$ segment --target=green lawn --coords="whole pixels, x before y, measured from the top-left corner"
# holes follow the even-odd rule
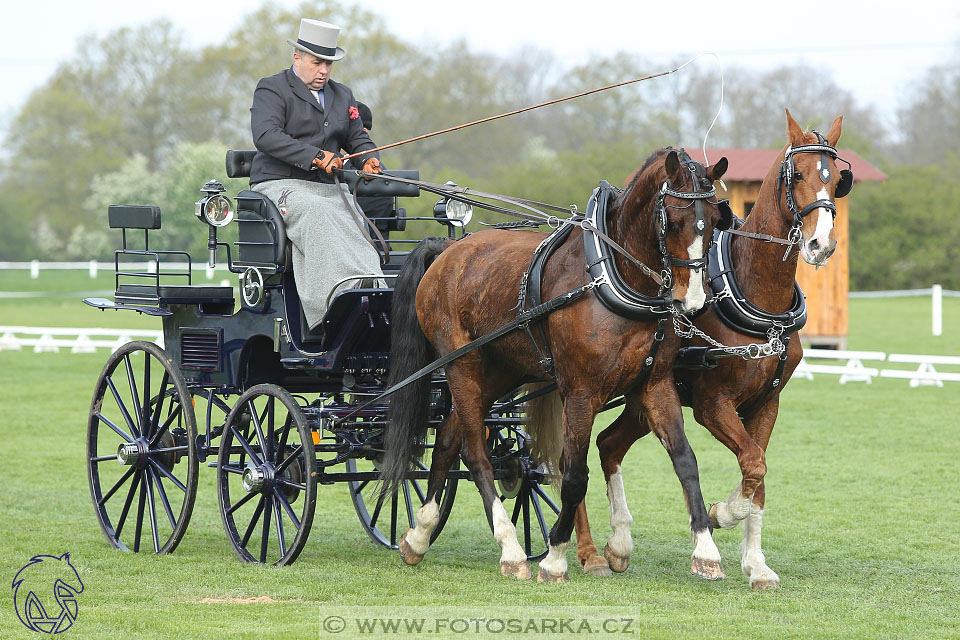
[[[571,582],[557,585],[505,580],[498,575],[498,548],[487,527],[476,490],[462,484],[450,521],[421,565],[405,567],[397,554],[372,545],[359,525],[345,486],[321,486],[311,538],[296,564],[281,569],[241,564],[228,546],[217,509],[214,469],[202,468],[196,508],[187,536],[172,556],[112,552],[98,527],[90,502],[84,458],[85,423],[93,387],[108,354],[37,353],[0,351],[0,429],[5,445],[0,452],[0,563],[9,581],[32,555],[69,553],[85,584],[76,624],[63,637],[92,638],[316,638],[326,617],[339,614],[350,623],[342,638],[358,635],[350,620],[360,617],[426,617],[436,637],[478,635],[445,631],[435,619],[491,617],[589,619],[595,632],[603,619],[627,620],[637,637],[860,638],[960,638],[958,549],[960,466],[960,384],[910,389],[906,380],[876,379],[873,384],[838,385],[835,375],[794,381],[784,392],[779,423],[769,450],[764,546],[769,564],[783,579],[780,590],[753,593],[739,572],[739,529],[714,533],[729,577],[715,584],[691,577],[686,509],[667,454],[654,438],[642,439],[626,458],[625,477],[636,549],[628,572],[606,579],[582,575],[571,550]],[[945,299],[945,337],[930,337],[928,298],[854,301],[851,305],[850,348],[892,352],[960,354],[960,300]],[[77,298],[0,299],[0,324],[160,328],[158,320],[85,308]],[[699,461],[703,491],[708,500],[724,499],[739,479],[735,458],[689,418],[687,431]],[[594,476],[586,499],[600,545],[610,531],[602,476],[594,452],[590,461]],[[94,287],[84,271],[45,285],[50,293],[112,289],[112,277],[100,278]],[[14,615],[12,590],[0,615],[0,638],[34,638]],[[31,284],[0,271],[0,291],[31,290]],[[215,602],[267,596],[273,602]]]

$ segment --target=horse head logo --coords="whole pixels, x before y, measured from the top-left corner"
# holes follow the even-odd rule
[[[84,587],[77,571],[70,562],[69,553],[58,556],[42,555],[34,556],[16,575],[13,581],[14,601],[18,617],[25,626],[33,631],[49,634],[61,633],[71,627],[78,614],[77,596],[83,591]]]

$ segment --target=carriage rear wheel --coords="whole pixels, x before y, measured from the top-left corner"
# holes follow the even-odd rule
[[[162,348],[151,342],[136,341],[125,344],[110,356],[97,382],[90,411],[87,432],[87,462],[89,483],[97,520],[113,548],[138,552],[145,546],[157,553],[173,552],[187,529],[196,496],[198,463],[195,447],[197,427],[189,390],[177,367]]]
[[[262,384],[251,388],[239,398],[227,418],[218,453],[217,478],[220,511],[230,544],[242,561],[264,564],[283,565],[292,563],[302,551],[311,530],[316,501],[316,463],[313,436],[305,416],[294,398],[285,390],[273,384]]]
[[[381,496],[379,483],[374,480],[349,481],[348,486],[355,510],[364,529],[373,541],[391,549],[396,549],[400,538],[409,529],[415,526],[415,514],[426,499],[427,479],[408,478],[403,480],[399,491],[390,496]],[[451,512],[457,489],[457,479],[448,477],[441,494],[438,523],[431,536],[431,545],[441,532]],[[353,473],[358,471],[374,471],[379,469],[376,461],[357,460],[352,458],[346,461],[346,472]],[[411,472],[429,471],[429,455],[432,450],[432,438],[427,443],[426,453],[423,458],[410,461]],[[452,468],[459,468],[459,459]]]

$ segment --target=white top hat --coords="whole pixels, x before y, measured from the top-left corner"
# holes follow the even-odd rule
[[[339,27],[325,22],[309,19],[301,19],[298,41],[288,40],[286,41],[296,49],[314,55],[324,60],[335,61],[342,59],[346,52],[337,45],[338,36],[340,31]]]

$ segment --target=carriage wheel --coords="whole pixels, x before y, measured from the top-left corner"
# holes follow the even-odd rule
[[[125,344],[111,355],[99,377],[91,406],[87,432],[87,460],[89,484],[97,518],[112,547],[137,552],[145,545],[156,553],[172,553],[184,535],[192,512],[197,488],[198,462],[195,448],[197,429],[192,402],[181,402],[192,397],[177,367],[162,349],[154,343],[137,341]]]
[[[426,499],[427,479],[404,479],[398,492],[389,497],[380,495],[378,482],[372,480],[358,481],[348,481],[348,486],[355,510],[364,529],[373,541],[395,550],[401,536],[410,528],[415,526],[415,514]],[[440,534],[449,516],[455,498],[458,480],[448,477],[441,494],[438,523],[430,538],[431,545]],[[377,461],[357,460],[352,458],[346,461],[346,472],[379,470]],[[432,439],[427,442],[426,454],[420,459],[411,460],[411,470],[428,471],[433,444]],[[459,458],[452,468],[459,469]]]
[[[304,414],[294,398],[286,390],[271,384],[262,384],[249,389],[238,400],[227,419],[218,454],[217,476],[220,511],[230,544],[241,560],[263,564],[284,565],[292,563],[304,548],[312,523],[316,500],[316,461],[312,434]]]
[[[552,481],[551,475],[546,468],[531,457],[528,446],[529,436],[521,430],[513,427],[492,428],[488,440],[495,461],[500,461],[500,468],[506,471],[506,476],[496,481],[500,500],[516,528],[518,539],[530,561],[538,561],[544,558],[548,551],[550,527],[561,509],[544,489],[544,483]],[[551,517],[550,523],[545,519]]]

